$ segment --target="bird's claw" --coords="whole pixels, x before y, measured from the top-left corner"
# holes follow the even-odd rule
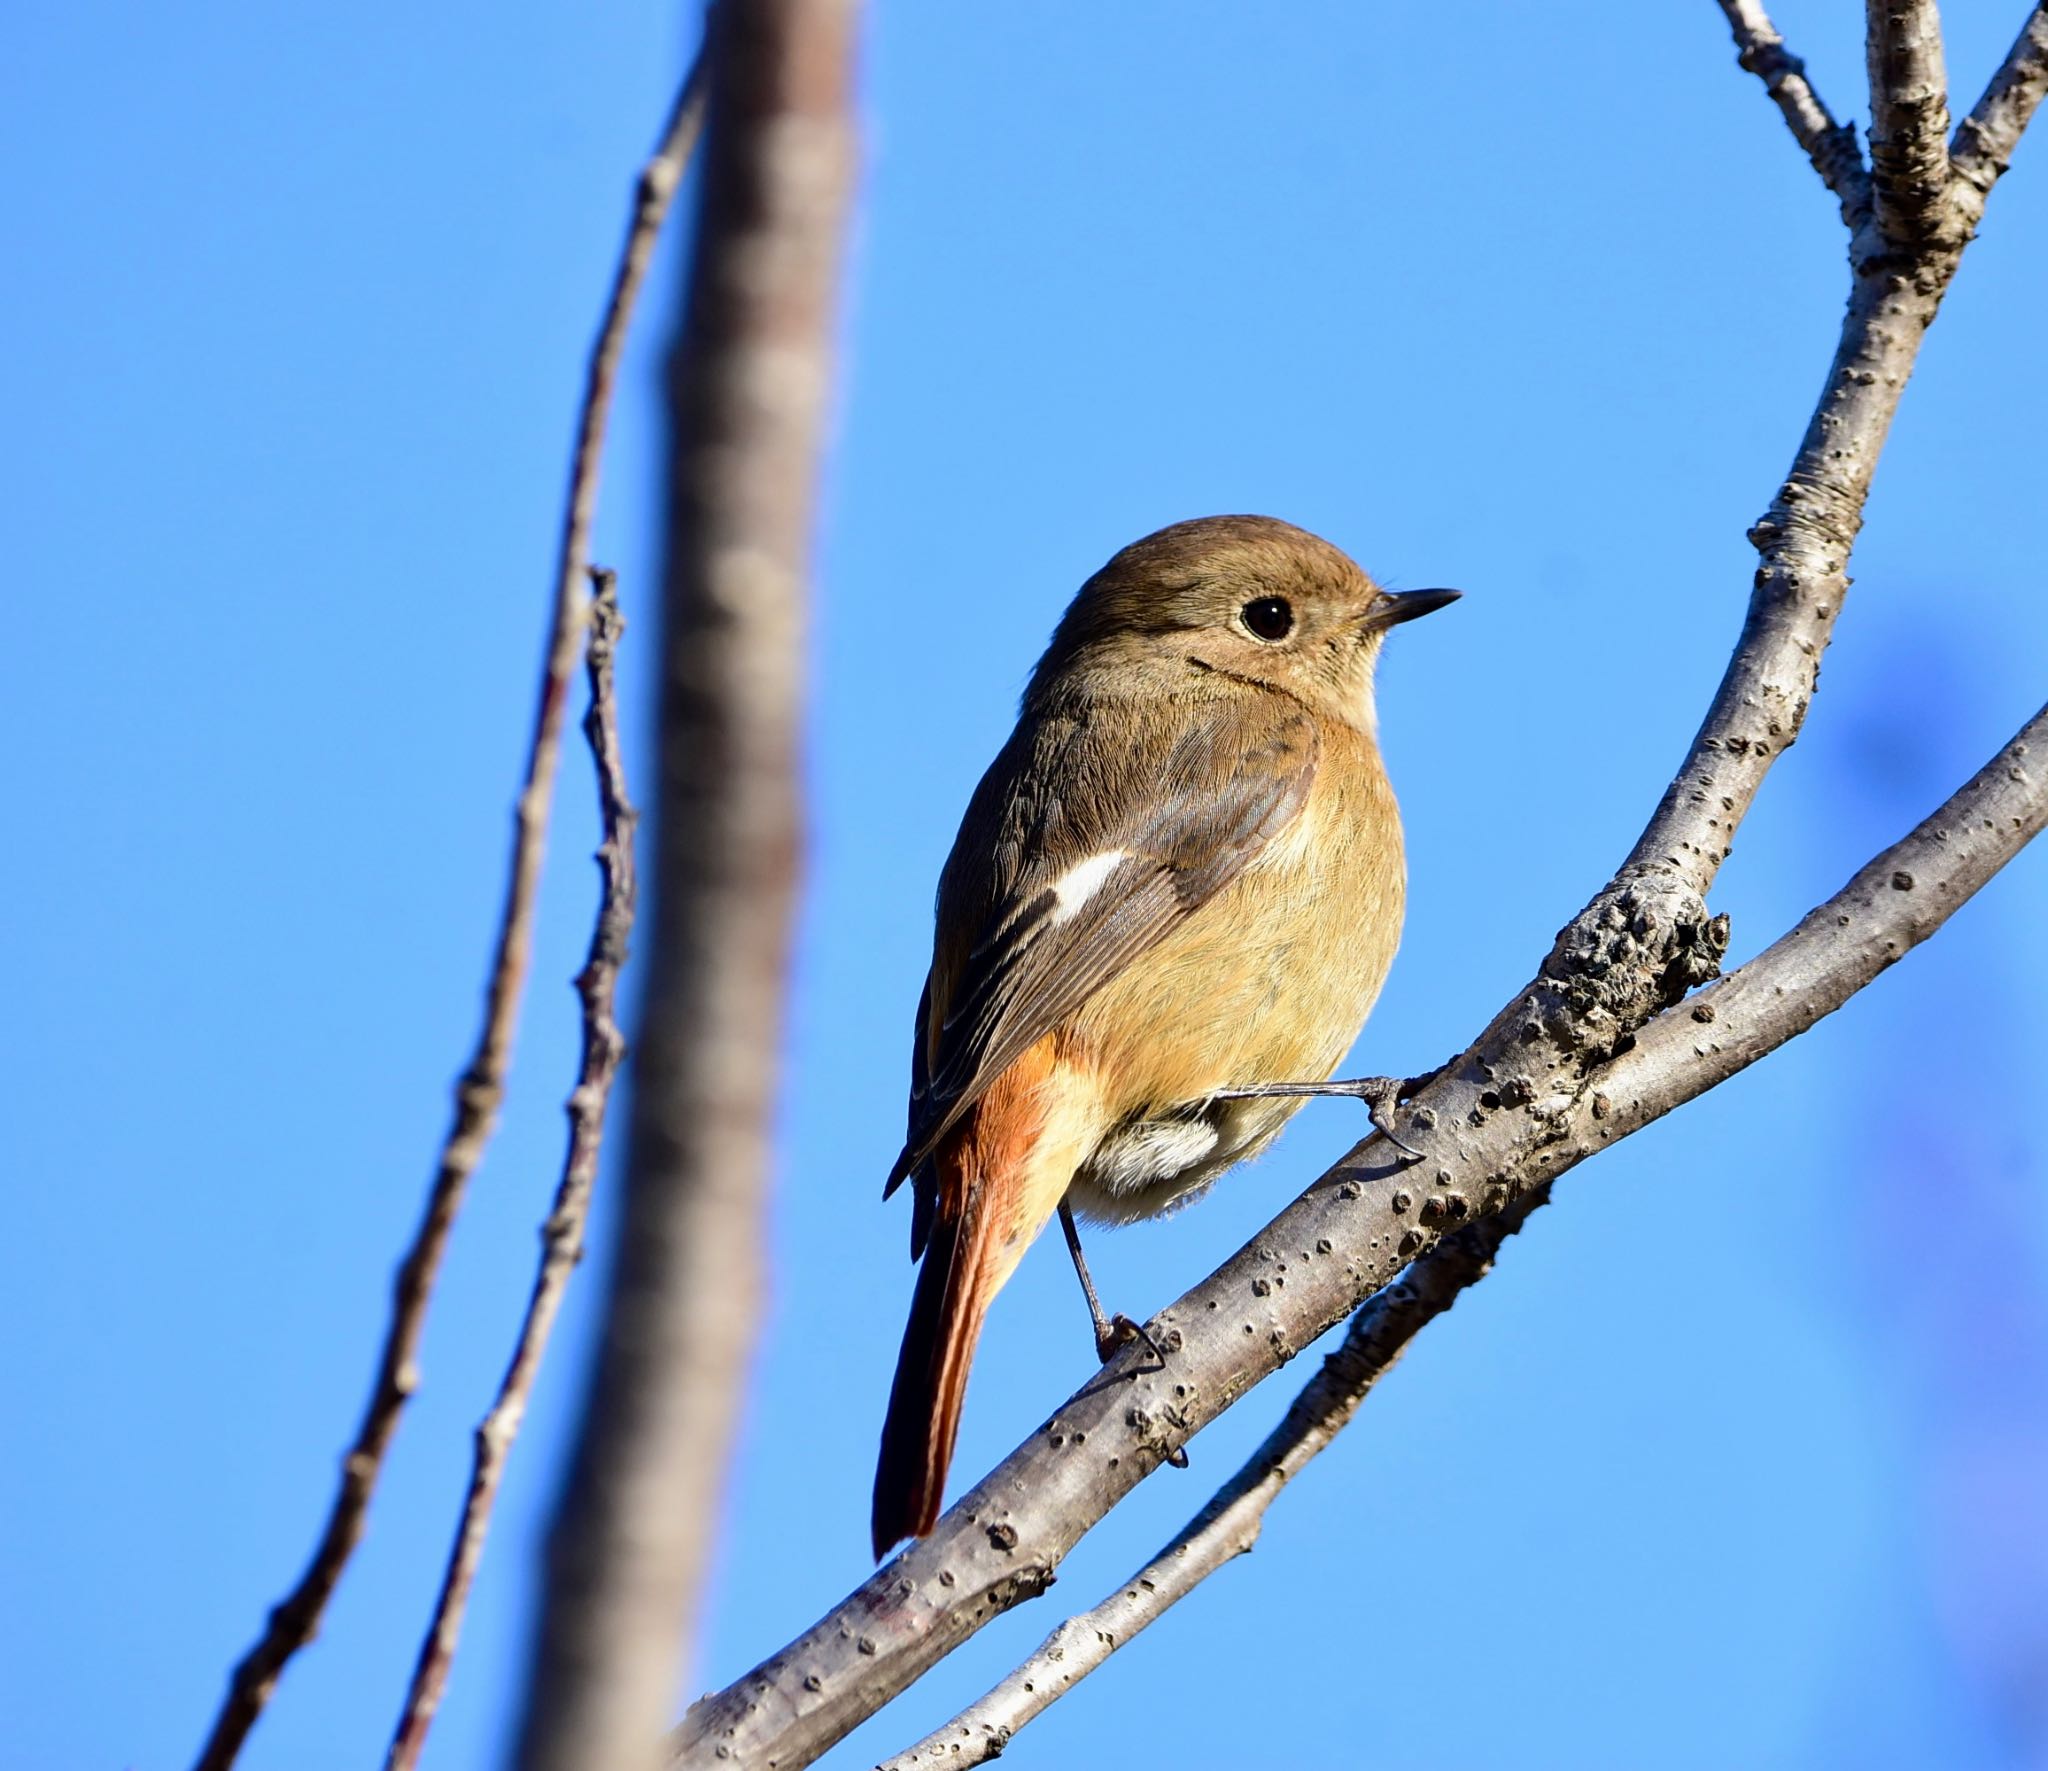
[[[1142,1342],[1163,1370],[1166,1355],[1145,1326],[1120,1311],[1105,1322],[1099,1323],[1096,1329],[1095,1340],[1099,1361],[1106,1366],[1123,1347],[1135,1341]]]

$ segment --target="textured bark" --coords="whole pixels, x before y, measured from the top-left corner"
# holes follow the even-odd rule
[[[598,1363],[550,1541],[547,1584],[518,1757],[528,1771],[618,1771],[659,1762],[661,1733],[689,1642],[692,1609],[720,1504],[727,1452],[757,1315],[764,1183],[799,844],[798,750],[805,584],[850,147],[851,0],[719,0],[708,23],[709,101],[702,190],[683,322],[667,382],[672,439],[663,618],[652,930],[622,1218]]]
[[[1065,1554],[1125,1494],[1215,1416],[1469,1219],[1487,1217],[1802,1030],[1920,937],[2040,826],[2043,786],[2026,753],[2034,727],[2002,761],[2006,789],[1983,776],[1951,810],[1988,821],[1964,865],[1927,902],[1871,904],[1864,874],[1825,912],[1839,919],[1814,947],[1808,921],[1710,997],[1685,999],[1716,976],[1728,932],[1703,899],[1770,766],[1799,734],[1848,585],[1847,566],[1878,456],[1924,335],[1959,261],[1968,230],[1920,228],[1905,173],[1924,140],[1929,48],[1910,32],[1922,8],[1872,9],[1872,67],[1907,84],[1876,95],[1874,109],[1895,119],[1891,237],[1849,201],[1851,293],[1838,345],[1790,472],[1752,536],[1761,558],[1743,630],[1701,729],[1656,813],[1615,877],[1564,929],[1538,974],[1416,1099],[1409,1136],[1423,1156],[1405,1163],[1378,1137],[1359,1145],[1218,1271],[1147,1325],[1165,1359],[1127,1349],[957,1504],[929,1537],[909,1547],[790,1646],[691,1710],[671,1741],[676,1765],[805,1765],[999,1612],[1046,1589]],[[2040,93],[2008,68],[1993,83],[2000,128],[2015,136]],[[1824,118],[1808,87],[1787,116],[1804,144],[1801,117]],[[1726,8],[1737,31],[1768,19],[1747,5]],[[1799,1001],[1774,994],[1780,976],[1797,978]],[[1965,202],[1953,177],[1944,201]]]
[[[1949,157],[1947,84],[1939,12],[1934,0],[1868,0],[1867,61],[1872,104],[1870,151],[1874,219],[1881,238],[1895,249],[1911,251],[1937,243],[1955,243],[1962,235]]]

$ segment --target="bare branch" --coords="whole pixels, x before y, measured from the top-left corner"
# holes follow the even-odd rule
[[[1845,222],[1853,229],[1870,205],[1869,179],[1853,126],[1837,122],[1808,79],[1803,60],[1789,51],[1759,0],[1718,0],[1738,48],[1738,66],[1758,76],[1820,178],[1838,199]]]
[[[1595,1153],[1698,1095],[1815,1023],[1933,930],[2048,822],[2047,709],[1954,798],[1763,954],[1706,992],[1651,1019],[1622,1057],[1596,1056],[1577,1077],[1527,1075],[1533,1049],[1556,1042],[1568,994],[1536,986],[1494,1023],[1471,1053],[1430,1090],[1424,1159],[1410,1167],[1391,1160],[1378,1136],[1355,1148],[1230,1262],[1147,1325],[1168,1356],[1162,1365],[1126,1352],[943,1517],[934,1534],[907,1549],[782,1653],[692,1710],[674,1738],[675,1765],[803,1766],[995,1614],[1045,1590],[1062,1555],[1096,1519],[1201,1427],[1475,1210],[1495,1214]]]
[[[1877,463],[1922,341],[1960,261],[1967,230],[1934,220],[1918,204],[1927,170],[1926,130],[1934,127],[1942,192],[1949,190],[1939,31],[1933,7],[1918,0],[1871,0],[1870,55],[1875,113],[1886,130],[1882,155],[1873,139],[1873,173],[1889,235],[1864,229],[1852,245],[1853,284],[1840,338],[1822,393],[1783,486],[1750,535],[1761,559],[1741,637],[1690,752],[1617,879],[1660,871],[1700,895],[1707,890],[1770,765],[1796,739],[1810,704],[1821,660],[1848,591],[1847,566]]]
[[[1004,1609],[1043,1591],[1074,1542],[1196,1431],[1467,1219],[1491,1214],[1613,1140],[1602,1068],[1643,1026],[1715,975],[1728,933],[1703,898],[1771,763],[1798,735],[1847,586],[1846,567],[1876,461],[1918,350],[1963,249],[1960,234],[1900,249],[1859,239],[1852,247],[1854,282],[1834,362],[1786,483],[1751,535],[1763,557],[1738,647],[1681,771],[1616,878],[1566,927],[1540,972],[1416,1101],[1409,1136],[1424,1156],[1404,1165],[1379,1138],[1361,1144],[1216,1273],[1147,1325],[1164,1363],[1125,1353],[1090,1381],[938,1523],[793,1643],[726,1689],[696,1704],[672,1739],[676,1764],[803,1765]]]
[[[639,1039],[624,1207],[599,1360],[550,1540],[546,1589],[518,1756],[525,1771],[620,1771],[657,1762],[723,1484],[727,1450],[758,1311],[761,1215],[799,841],[798,747],[803,623],[814,483],[828,383],[836,269],[851,162],[850,69],[854,0],[719,0],[709,19],[710,102],[702,188],[685,314],[668,381],[671,444],[653,929]]]
[[[387,1757],[387,1771],[408,1771],[417,1761],[445,1687],[502,1477],[569,1281],[582,1256],[590,1201],[598,1171],[609,1097],[626,1045],[615,1019],[616,986],[627,957],[636,904],[634,849],[637,815],[628,797],[617,719],[613,659],[622,627],[613,572],[595,568],[587,658],[590,700],[583,726],[596,768],[603,836],[597,855],[601,878],[600,901],[585,966],[575,982],[582,1002],[582,1054],[578,1081],[567,1103],[570,1134],[562,1175],[542,1236],[542,1252],[525,1315],[495,1400],[475,1433],[472,1470],[444,1578]]]
[[[1612,1143],[1720,1082],[1821,1020],[1931,934],[2048,823],[2048,708],[2044,708],[1957,794],[1757,958],[1646,1025],[1629,1051],[1606,1066],[1585,1104],[1581,1134]],[[1345,1337],[1255,1454],[1165,1549],[1102,1604],[1062,1624],[1021,1667],[951,1722],[884,1767],[884,1771],[981,1764],[1001,1754],[1013,1735],[1216,1570],[1253,1547],[1267,1508],[1285,1485],[1351,1421],[1365,1397],[1418,1331],[1490,1271],[1499,1248],[1550,1195],[1547,1180],[1444,1241],[1359,1311]]]
[[[416,1359],[433,1287],[452,1226],[495,1126],[509,1066],[526,975],[567,700],[582,638],[582,587],[614,380],[634,300],[702,116],[695,72],[679,96],[659,147],[641,175],[634,213],[587,371],[558,556],[550,634],[523,784],[517,801],[511,862],[477,1046],[456,1088],[456,1111],[421,1218],[395,1279],[391,1312],[369,1402],[343,1463],[341,1481],[311,1559],[296,1585],[271,1612],[263,1633],[234,1669],[224,1702],[196,1762],[196,1771],[223,1771],[232,1764],[290,1658],[311,1640],[363,1530],[373,1490],[407,1401],[418,1383]]]
[[[886,1770],[979,1764],[1000,1754],[1019,1729],[1213,1572],[1254,1545],[1266,1508],[1292,1475],[1349,1422],[1380,1373],[1396,1359],[1413,1333],[1491,1269],[1493,1253],[1549,1195],[1548,1182],[1444,1242],[1359,1311],[1342,1347],[1296,1399],[1280,1426],[1199,1515],[1116,1594],[1058,1627],[1023,1665],[951,1722],[890,1763]],[[1850,925],[1849,905],[1868,911],[1875,890],[1911,891],[1916,881],[1908,863],[1942,863],[1932,919],[1890,914],[1863,944],[1863,966],[1835,966],[1834,990],[1810,976],[1800,986],[1811,1024],[1921,938],[1984,880],[1971,863],[2001,864],[1997,844],[1966,857],[1948,846],[1954,833],[1937,818],[1879,860],[1770,952],[1771,968],[1745,968],[1698,999],[1687,1019],[1710,1024],[1725,993],[1773,987],[1772,970],[1792,968],[1795,945],[1818,943],[1809,965],[1840,957],[1838,929]],[[1750,0],[1721,0],[1746,70],[1757,74],[1854,228],[1871,197],[1852,129],[1836,124],[1760,6]],[[2017,137],[2048,81],[2048,5],[2038,9],[1957,140],[2004,141],[1984,188],[2004,171]],[[2002,774],[2017,782],[2028,742],[2040,742],[2039,719],[1946,810],[1958,826],[1963,801],[1981,807]],[[1670,1070],[1685,1023],[1668,1011],[1650,1025],[1659,1032],[1619,1080],[1654,1060]],[[1697,1036],[1684,1043],[1696,1059],[1742,1048]],[[2039,802],[2014,825],[2029,835],[2041,826]],[[1939,88],[1939,35],[1932,42]]]
[[[1936,0],[1867,0],[1867,59],[1872,115],[1870,134],[1872,205],[1878,232],[1891,249],[1916,253],[1934,245],[1959,243],[1963,233],[1953,195],[1954,182],[1948,151],[1949,112],[1940,19]]]
[[[1638,1032],[1632,1047],[1606,1066],[1573,1133],[1609,1144],[1716,1085],[1831,1013],[1935,931],[2048,824],[2048,707],[2044,707],[1955,795],[1902,840],[1872,859],[1844,887],[1758,956]]]
[[[1547,1183],[1447,1238],[1353,1316],[1343,1341],[1291,1404],[1279,1425],[1199,1513],[1158,1554],[1103,1603],[1062,1623],[1022,1665],[955,1719],[882,1767],[880,1771],[918,1771],[925,1766],[976,1766],[1002,1754],[1013,1735],[1215,1572],[1256,1545],[1266,1511],[1285,1486],[1348,1424],[1378,1381],[1399,1359],[1414,1336],[1490,1270],[1500,1248],[1550,1196]]]
[[[1974,226],[1990,189],[2008,168],[2019,139],[2048,88],[2048,0],[2032,11],[2007,57],[1968,116],[1957,128],[1951,147],[1951,159],[1959,182],[1958,197],[1970,225]]]

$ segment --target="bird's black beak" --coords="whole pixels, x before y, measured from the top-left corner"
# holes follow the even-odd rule
[[[1363,625],[1369,631],[1381,631],[1431,613],[1459,599],[1462,593],[1456,589],[1433,588],[1404,592],[1383,592],[1366,616]]]

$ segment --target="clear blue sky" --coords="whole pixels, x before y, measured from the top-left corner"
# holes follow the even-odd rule
[[[688,45],[680,8],[367,4],[351,8],[31,6],[0,73],[6,304],[0,455],[15,563],[5,672],[6,940],[0,1638],[6,1771],[182,1765],[236,1656],[308,1551],[473,1026],[534,672],[574,396],[630,183]],[[1707,1],[1578,7],[896,2],[867,30],[866,149],[813,651],[812,844],[772,1225],[774,1289],[694,1691],[743,1670],[862,1576],[871,1453],[910,1284],[903,1200],[883,1206],[936,867],[1033,657],[1074,585],[1120,543],[1180,516],[1268,510],[1323,531],[1398,585],[1461,584],[1466,601],[1393,645],[1382,714],[1412,837],[1409,934],[1359,1066],[1418,1070],[1468,1038],[1623,851],[1689,736],[1737,623],[1754,561],[1743,537],[1789,460],[1826,362],[1845,286],[1838,223]],[[2026,855],[1938,939],[1795,1048],[1585,1170],[1276,1509],[1263,1544],[1016,1743],[1018,1765],[2048,1766],[2048,1171],[2030,1103],[2048,1060],[2048,851]],[[1774,775],[1718,894],[1745,956],[1938,800],[2033,711],[2048,685],[2042,506],[2048,139],[2025,143],[1906,395],[1809,735]],[[249,1748],[250,1771],[363,1767],[382,1751],[558,1163],[595,833],[581,757],[568,771],[513,1102],[455,1242],[411,1410],[356,1567]],[[537,1540],[591,1323],[587,1274],[545,1376],[429,1763],[450,1771],[496,1763],[515,1702]],[[1053,1597],[996,1625],[832,1761],[858,1767],[923,1732],[1151,1550],[1269,1426],[1305,1363],[1207,1433],[1070,1560]],[[1354,1109],[1308,1109],[1276,1152],[1170,1223],[1097,1239],[1110,1302],[1143,1316],[1209,1269],[1358,1133]],[[982,1469],[1086,1373],[1085,1327],[1057,1244],[1032,1256],[991,1320],[958,1467]],[[599,533],[645,644],[656,528],[654,380],[673,266],[628,362]],[[1787,0],[1780,21],[1842,109],[1861,88],[1859,7]],[[1954,5],[1956,85],[1975,95],[2023,6]]]

